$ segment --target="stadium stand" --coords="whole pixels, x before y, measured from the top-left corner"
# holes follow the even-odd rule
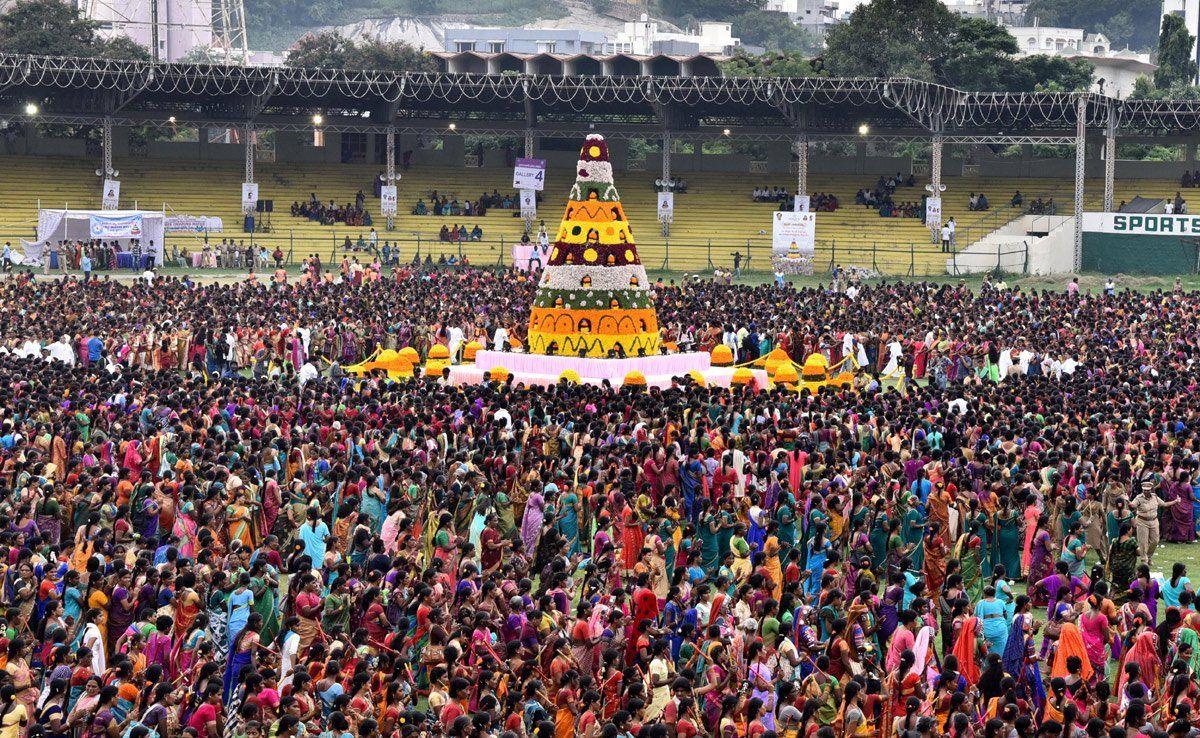
[[[353,242],[369,233],[369,227],[327,226],[288,214],[292,202],[307,200],[313,194],[324,201],[351,202],[361,188],[381,243],[399,241],[401,258],[460,254],[481,265],[509,260],[508,247],[522,235],[523,223],[511,210],[491,209],[484,217],[411,215],[411,206],[434,190],[460,198],[477,198],[484,192],[512,193],[510,169],[416,166],[402,173],[395,231],[386,232],[371,186],[381,167],[367,164],[317,165],[261,162],[257,168],[261,199],[273,199],[272,233],[257,233],[253,238],[298,259],[311,252],[339,259],[346,236]],[[699,271],[731,263],[734,250],[752,256],[749,268],[768,269],[772,203],[753,203],[751,193],[755,186],[794,188],[794,180],[784,175],[739,175],[711,172],[686,173],[689,191],[676,197],[675,221],[665,238],[657,222],[653,172],[620,172],[616,179],[646,266]],[[809,191],[836,194],[841,208],[818,215],[816,269],[821,272],[836,264],[873,268],[885,274],[944,274],[945,258],[918,219],[880,218],[877,211],[853,204],[856,190],[873,186],[877,175],[810,175]],[[209,237],[244,239],[239,202],[241,162],[130,160],[121,161],[122,205],[193,215],[221,216],[226,231]],[[99,191],[93,162],[74,158],[5,156],[6,175],[0,182],[0,196],[8,206],[0,210],[0,241],[32,237],[39,203],[44,207],[99,207]],[[1067,180],[963,177],[948,178],[943,209],[958,224],[957,245],[961,249],[1019,214],[1009,203],[1014,191],[1020,189],[1026,202],[1053,197],[1060,214],[1069,214],[1073,185]],[[570,182],[569,172],[550,169],[538,215],[554,229]],[[1115,199],[1172,197],[1179,188],[1178,182],[1167,180],[1118,180]],[[455,244],[438,242],[439,228],[456,223],[483,229],[483,241]],[[966,208],[969,192],[987,192],[991,209],[973,213]],[[1087,182],[1086,209],[1099,209],[1103,184],[1097,180]],[[195,250],[202,237],[176,233],[168,242]],[[924,191],[921,184],[896,191],[896,201],[918,200]]]

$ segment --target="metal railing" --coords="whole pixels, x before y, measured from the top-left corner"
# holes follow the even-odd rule
[[[267,251],[267,258],[255,265],[257,271],[274,266],[273,253],[280,252],[284,266],[296,266],[306,258],[316,254],[327,267],[335,267],[345,258],[366,262],[378,258],[388,266],[423,262],[449,262],[505,268],[513,265],[513,238],[446,241],[417,232],[377,231],[378,242],[373,245],[368,241],[369,228],[334,229],[318,234],[283,231],[268,233],[168,233],[164,249],[164,265],[171,268],[202,269],[206,241],[210,252],[219,252],[221,241],[234,242],[243,253],[250,244]],[[888,276],[933,276],[946,274],[946,258],[953,255],[928,242],[894,242],[865,238],[817,239],[811,266],[815,274],[829,273],[836,267],[854,267]],[[771,238],[686,240],[668,238],[639,246],[639,257],[649,272],[710,273],[719,268],[728,271],[771,273],[774,269]],[[30,231],[0,233],[0,243],[8,241],[18,247],[22,239],[32,239]],[[218,268],[233,269],[233,265],[218,256]],[[239,258],[237,268],[246,269]]]

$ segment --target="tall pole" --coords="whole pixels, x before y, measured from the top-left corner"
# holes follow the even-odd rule
[[[671,149],[672,139],[670,131],[664,130],[661,137],[662,163],[662,180],[664,187],[671,176]]]
[[[1075,176],[1074,187],[1074,248],[1073,271],[1077,273],[1082,269],[1082,225],[1084,186],[1084,178],[1086,159],[1086,124],[1087,100],[1085,96],[1081,95],[1077,98],[1076,109]]]
[[[255,134],[252,122],[247,122],[243,127],[244,151],[245,156],[244,169],[244,182],[252,184],[255,180],[255,167],[256,149]]]
[[[532,127],[526,127],[524,134],[524,142],[523,149],[525,158],[532,158],[534,155],[534,132]],[[524,226],[526,233],[532,234],[536,215],[534,211],[524,211]],[[536,206],[536,193],[534,193],[534,201]]]
[[[795,146],[797,157],[797,178],[796,195],[799,197],[807,196],[807,181],[808,167],[809,145],[808,136],[806,132],[801,132],[796,139]]]
[[[395,125],[388,125],[385,135],[386,146],[385,167],[385,180],[383,184],[387,186],[395,185],[396,180],[395,163]],[[386,227],[389,231],[394,230],[395,224],[395,213],[389,212],[386,217]]]
[[[1103,208],[1104,212],[1113,212],[1116,151],[1116,117],[1110,106],[1107,123],[1104,156],[1105,161],[1104,176],[1104,197]]]
[[[670,131],[664,129],[661,140],[662,174],[662,187],[667,188],[671,175],[671,151],[672,139]],[[661,222],[661,232],[664,237],[669,236],[669,224],[666,218],[660,218]],[[668,246],[667,257],[669,260],[669,244]]]
[[[930,184],[926,187],[929,198],[935,198],[938,204],[936,208],[930,207],[927,201],[926,220],[926,226],[930,229],[931,239],[935,243],[940,241],[940,234],[942,222],[942,214],[941,200],[944,189],[942,182],[942,165],[944,140],[940,124],[935,128],[931,141]]]
[[[105,178],[111,176],[113,169],[112,163],[113,159],[113,122],[111,116],[105,116],[102,125],[102,167]]]
[[[103,209],[114,209],[118,207],[117,201],[109,201],[107,194],[107,180],[115,178],[115,171],[113,167],[113,122],[111,116],[104,116],[102,123],[102,174],[105,182],[102,182],[102,200],[101,205]]]

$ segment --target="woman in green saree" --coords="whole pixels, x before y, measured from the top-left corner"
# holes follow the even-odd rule
[[[1021,573],[1020,558],[1022,541],[1020,525],[1021,520],[1016,510],[1012,507],[1011,500],[1008,496],[1001,496],[1000,505],[995,518],[995,539],[996,559],[995,564],[1002,565],[1008,574],[1015,577]]]
[[[917,498],[910,495],[908,499],[908,508],[903,517],[902,535],[906,545],[912,547],[909,556],[914,570],[921,570],[924,563],[924,556],[923,543],[925,523],[925,518],[916,507]]]
[[[277,573],[271,565],[267,563],[265,556],[260,556],[252,564],[249,571],[251,578],[250,588],[254,596],[253,610],[261,615],[263,624],[260,633],[261,640],[266,643],[273,642],[279,631],[279,610],[277,606],[277,590],[278,586]]]
[[[1120,524],[1117,539],[1111,544],[1108,561],[1109,576],[1113,586],[1114,600],[1122,602],[1128,599],[1131,585],[1137,573],[1138,553],[1138,544],[1133,535],[1133,526],[1127,521]]]
[[[969,527],[967,532],[960,536],[954,551],[954,557],[960,562],[963,587],[972,602],[979,600],[982,596],[983,582],[980,551],[981,539],[973,528]]]
[[[868,537],[872,550],[872,567],[878,571],[883,571],[887,561],[889,548],[889,534],[891,520],[886,511],[885,501],[881,498],[877,498],[872,512]]]

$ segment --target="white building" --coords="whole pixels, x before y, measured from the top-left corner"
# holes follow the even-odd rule
[[[740,39],[732,36],[732,24],[724,22],[701,22],[694,32],[676,32],[661,30],[660,23],[643,14],[640,20],[624,23],[624,28],[605,46],[606,53],[623,53],[639,55],[668,54],[678,55],[699,54],[731,55],[737,47],[741,45]]]
[[[1107,54],[1110,50],[1110,41],[1102,34],[1087,34],[1082,29],[1072,28],[1046,27],[1038,25],[1032,26],[1008,26],[1008,30],[1016,40],[1019,48],[1018,55],[1023,56],[1042,54],[1054,56],[1066,55],[1070,53]]]
[[[1193,37],[1192,57],[1200,64],[1200,47],[1195,39],[1200,36],[1200,0],[1163,0],[1162,9],[1162,15],[1175,14],[1183,17],[1188,31]],[[1200,77],[1194,81],[1200,83]]]
[[[796,10],[792,15],[792,20],[803,28],[819,38],[824,38],[830,27],[839,23],[839,3],[835,0],[795,0]]]
[[[1018,24],[1023,23],[1028,0],[946,0],[946,5],[951,11],[961,15],[984,18],[1007,24]]]
[[[127,37],[149,50],[154,58],[163,61],[177,61],[194,48],[210,48],[213,42],[213,0],[80,0],[80,11],[86,17],[99,23],[98,34],[103,38]]]
[[[1128,50],[1113,50],[1109,40],[1102,34],[1086,33],[1083,29],[1071,28],[1033,26],[1008,26],[1009,31],[1015,39],[1019,48],[1018,56],[1044,55],[1086,59],[1094,66],[1091,90],[1115,97],[1124,98],[1132,91],[1137,79],[1143,76],[1152,76],[1156,68],[1149,55]]]

